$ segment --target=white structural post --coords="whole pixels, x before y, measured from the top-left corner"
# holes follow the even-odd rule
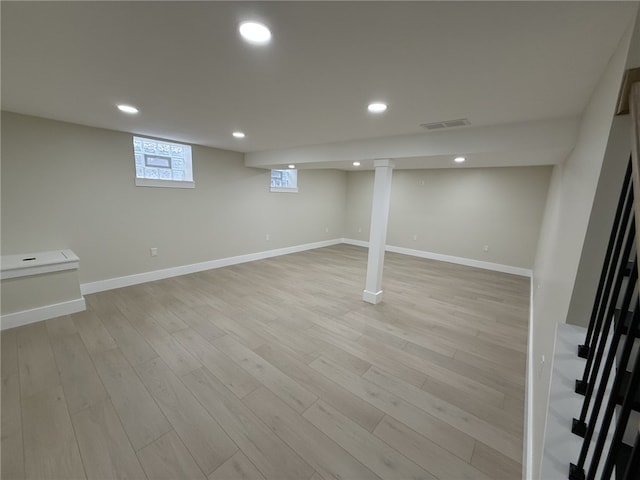
[[[383,270],[388,217],[389,212],[392,175],[394,164],[392,160],[385,159],[383,160],[374,160],[375,172],[370,231],[367,272],[363,300],[369,303],[376,304],[381,302],[383,294],[382,287]]]

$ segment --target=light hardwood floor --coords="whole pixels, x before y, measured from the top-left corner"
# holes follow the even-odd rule
[[[520,479],[521,475],[529,279],[395,254],[387,254],[384,285],[385,303],[375,306],[360,301],[366,265],[366,249],[340,245],[86,296],[88,311],[2,332],[2,479],[61,479],[88,478],[252,480],[469,479]]]

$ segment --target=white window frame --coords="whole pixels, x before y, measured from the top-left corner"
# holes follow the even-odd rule
[[[190,145],[152,138],[136,136],[134,135],[132,139],[134,151],[135,185],[143,187],[180,188],[195,188],[195,183],[193,179],[193,168],[192,149]],[[184,170],[191,173],[191,180],[157,179],[138,177],[138,168],[147,168],[147,155],[145,151],[139,152],[135,150],[136,140],[144,142],[146,141],[163,145],[169,148],[178,147],[185,149],[182,160],[189,165]],[[158,159],[167,159],[170,166],[173,160],[177,161],[179,156],[173,156],[170,151],[168,154],[162,153],[156,153]],[[141,158],[143,158],[144,164],[140,165]]]

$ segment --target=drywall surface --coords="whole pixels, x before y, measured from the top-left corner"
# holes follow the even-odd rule
[[[387,239],[389,245],[525,268],[532,268],[552,167],[537,167],[483,168],[462,168],[423,170],[396,170],[393,174],[392,194]],[[368,240],[373,177],[373,172],[350,172],[348,176],[347,205],[345,237],[360,240]]]
[[[596,293],[613,224],[620,193],[629,159],[630,151],[630,119],[628,115],[614,118],[607,146],[587,229],[566,319],[566,323],[587,327],[590,319]]]
[[[223,258],[343,237],[346,173],[330,170],[299,172],[299,193],[269,193],[270,171],[244,167],[243,154],[193,145],[194,189],[138,187],[134,186],[134,165],[131,134],[2,112],[1,236],[2,254],[9,254],[70,248],[80,257],[80,283],[90,282]],[[150,248],[158,248],[158,256],[151,257]]]
[[[599,82],[583,114],[576,146],[573,151],[563,163],[554,167],[534,266],[533,283],[532,367],[529,371],[533,373],[529,386],[532,390],[533,399],[529,415],[532,415],[532,442],[533,467],[532,478],[539,479],[550,383],[550,361],[553,357],[556,325],[566,320],[594,200],[612,124],[618,91],[626,61],[631,35],[630,30],[625,33]],[[547,362],[542,365],[543,355]]]
[[[604,160],[590,217],[589,224],[583,248],[567,318],[567,323],[585,326],[588,324],[611,230],[620,191],[630,155],[631,147],[631,123],[629,115],[614,117],[605,153]],[[640,21],[638,21],[630,43],[625,70],[640,67]]]

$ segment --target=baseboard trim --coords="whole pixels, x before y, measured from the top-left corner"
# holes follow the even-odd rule
[[[368,248],[369,244],[369,242],[368,241],[356,240],[357,239],[342,238],[342,243],[350,245]]]
[[[5,314],[0,317],[0,330],[3,330],[41,321],[60,316],[79,312],[86,310],[86,305],[84,297],[73,300],[59,303],[36,308],[12,313]]]
[[[82,294],[85,295],[164,279],[198,272],[213,269],[294,253],[340,244],[343,239],[338,238],[329,240],[304,244],[242,255],[197,263],[125,276],[81,284],[80,286]]]
[[[423,258],[436,260],[478,268],[505,273],[531,278],[533,270],[525,268],[488,262],[461,257],[441,254],[391,245],[386,245],[385,250],[390,252],[403,254]],[[364,241],[344,238],[342,242],[346,244],[364,247],[368,247],[368,242]]]
[[[337,238],[329,240],[304,244],[259,252],[175,267],[85,283],[80,285],[82,294],[85,295],[183,275],[279,256],[335,245],[342,243],[362,247],[368,247],[368,242],[364,241],[346,238]],[[523,268],[499,264],[411,249],[387,245],[386,251],[463,265],[527,277],[531,277],[531,270]]]
[[[534,318],[533,314],[534,310],[533,304],[534,280],[531,275],[530,286],[530,309],[528,335],[527,360],[527,376],[525,384],[525,412],[523,464],[523,478],[527,480],[533,480],[533,390],[532,386],[533,376],[533,322]]]

